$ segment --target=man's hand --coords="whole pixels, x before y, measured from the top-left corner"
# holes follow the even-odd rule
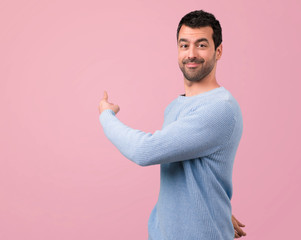
[[[109,103],[108,100],[108,95],[106,91],[104,91],[104,95],[102,100],[100,101],[98,109],[99,109],[99,113],[101,114],[104,110],[109,109],[113,110],[115,113],[116,114],[118,113],[120,109],[118,105],[114,105],[113,103]]]
[[[232,216],[232,223],[235,230],[235,238],[239,238],[243,236],[246,236],[246,233],[239,227],[245,227],[245,225],[239,222],[234,216],[233,214]]]

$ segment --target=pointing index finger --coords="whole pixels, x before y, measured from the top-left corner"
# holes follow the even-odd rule
[[[108,100],[108,95],[106,91],[104,91],[104,97],[102,97],[106,100]]]

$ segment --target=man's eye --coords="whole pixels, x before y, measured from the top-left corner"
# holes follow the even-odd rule
[[[206,45],[202,44],[197,45],[202,48],[206,47]]]
[[[186,44],[184,44],[179,46],[182,48],[187,48],[189,46]]]

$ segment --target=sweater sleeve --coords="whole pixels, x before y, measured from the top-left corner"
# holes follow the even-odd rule
[[[161,130],[157,130],[153,134],[134,129],[122,123],[115,115],[114,111],[109,109],[105,110],[99,115],[99,119],[102,125],[104,132],[107,137],[118,149],[125,157],[139,165],[144,166],[181,161],[193,159],[207,156],[215,152],[224,144],[228,142],[232,134],[235,124],[235,118],[230,105],[226,103],[215,104],[210,107],[199,108],[169,124]]]

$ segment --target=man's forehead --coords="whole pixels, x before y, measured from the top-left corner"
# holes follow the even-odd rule
[[[179,32],[179,40],[182,39],[186,39],[189,41],[193,41],[202,38],[207,38],[210,42],[211,40],[213,41],[212,37],[213,33],[213,29],[209,26],[197,28],[192,28],[185,25],[182,25],[182,26]]]

